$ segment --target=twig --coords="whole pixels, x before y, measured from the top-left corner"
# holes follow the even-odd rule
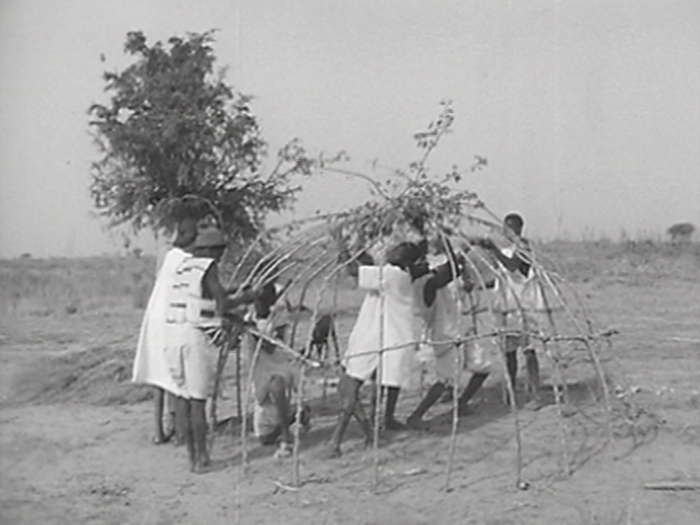
[[[686,490],[700,490],[700,482],[694,481],[661,481],[657,482],[644,483],[644,489],[651,490],[669,490],[673,491]]]

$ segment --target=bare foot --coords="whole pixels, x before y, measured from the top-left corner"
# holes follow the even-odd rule
[[[198,474],[202,474],[206,472],[207,470],[207,465],[206,465],[201,462],[197,462],[192,466],[191,471],[192,472]]]
[[[468,404],[460,404],[458,407],[458,414],[461,416],[468,416],[473,414],[473,410],[471,408]]]
[[[164,444],[169,442],[173,436],[173,433],[169,433],[167,434],[161,434],[154,436],[151,438],[151,442],[156,445],[159,445]]]
[[[406,422],[406,426],[410,429],[417,430],[430,430],[430,424],[422,419],[414,417],[409,417]]]
[[[544,404],[540,399],[536,398],[532,399],[524,405],[524,409],[532,411],[536,411],[539,410],[544,407]]]
[[[341,457],[342,454],[340,448],[332,445],[327,445],[322,451],[319,455],[321,459],[333,459]]]
[[[387,430],[396,431],[405,430],[406,426],[398,421],[394,419],[390,419],[385,422],[385,429]]]
[[[561,412],[563,417],[571,417],[577,414],[578,411],[575,406],[574,406],[569,403],[564,403],[561,409]]]
[[[281,442],[279,447],[274,454],[274,459],[282,459],[287,458],[292,456],[293,452],[293,446],[289,443]]]

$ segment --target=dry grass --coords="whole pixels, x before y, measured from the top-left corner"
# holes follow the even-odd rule
[[[0,261],[0,311],[4,320],[2,329],[4,342],[20,343],[33,350],[30,366],[18,373],[13,382],[16,386],[13,399],[20,402],[79,401],[97,405],[139,402],[151,395],[147,389],[135,387],[129,380],[140,319],[152,285],[155,267],[153,258],[122,258],[61,259]],[[553,242],[539,247],[542,254],[553,262],[564,277],[572,282],[623,283],[648,282],[661,276],[695,280],[700,272],[700,244],[674,245],[663,243]],[[337,293],[330,289],[324,293],[320,311],[337,311],[336,325],[341,346],[347,339],[357,310],[364,294],[355,288],[353,279],[344,277]],[[300,321],[295,347],[304,346],[309,328],[308,318]],[[303,303],[313,308],[317,295],[312,285]],[[47,337],[47,324],[55,325],[60,333]],[[11,341],[7,339],[12,322],[17,328]],[[41,332],[41,341],[31,339],[33,331]],[[85,344],[86,331],[94,336]],[[299,297],[299,290],[292,292],[292,300]]]
[[[539,247],[542,253],[565,278],[573,282],[587,282],[594,278],[604,277],[604,281],[632,284],[660,277],[673,277],[681,279],[696,279],[700,268],[700,243],[677,244],[647,240],[645,241],[628,241],[617,243],[606,241],[575,242],[561,241],[550,242]]]
[[[5,315],[55,316],[72,315],[89,312],[138,307],[144,307],[153,282],[155,271],[155,262],[153,258],[116,257],[112,258],[0,260],[0,314]]]

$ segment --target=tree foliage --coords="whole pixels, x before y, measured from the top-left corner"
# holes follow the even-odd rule
[[[686,242],[690,240],[695,230],[695,226],[692,223],[686,222],[682,223],[677,223],[671,226],[666,232],[671,236],[672,242],[682,241]]]
[[[338,213],[330,219],[334,238],[340,245],[343,253],[350,253],[383,238],[405,238],[413,233],[418,236],[447,234],[458,229],[465,220],[477,220],[474,211],[484,209],[484,205],[476,193],[459,187],[467,175],[483,168],[488,163],[484,157],[476,156],[473,164],[464,170],[455,165],[449,172],[435,177],[429,172],[428,159],[443,137],[450,132],[454,119],[453,110],[449,102],[443,102],[441,112],[437,119],[429,124],[428,129],[413,135],[421,155],[420,159],[410,163],[406,170],[397,170],[384,181],[377,181],[366,175],[358,173],[351,173],[369,182],[372,187],[373,198],[358,206]],[[318,166],[329,171],[341,171],[334,167]]]
[[[290,204],[299,188],[292,185],[291,178],[296,173],[310,173],[311,164],[298,141],[293,141],[280,151],[276,167],[267,175],[261,175],[261,162],[267,150],[257,120],[250,108],[251,97],[236,93],[224,80],[224,72],[214,73],[215,54],[212,45],[212,32],[170,38],[165,45],[159,42],[149,46],[143,32],[129,32],[123,49],[136,60],[122,72],[105,72],[104,78],[110,98],[109,104],[93,104],[89,111],[92,118],[90,124],[103,157],[93,164],[91,194],[97,210],[110,220],[111,225],[130,224],[137,230],[146,227],[169,229],[182,214],[214,214],[233,238],[250,239],[261,229],[266,213],[283,209]]]

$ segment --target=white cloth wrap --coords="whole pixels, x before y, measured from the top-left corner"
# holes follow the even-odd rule
[[[213,394],[215,367],[218,351],[201,328],[219,326],[222,320],[215,316],[215,301],[202,298],[202,279],[215,260],[208,258],[196,258],[192,257],[184,261],[176,270],[173,282],[168,314],[169,325],[166,358],[170,375],[176,386],[173,394],[189,399],[206,399]]]
[[[397,387],[409,386],[411,370],[411,364],[416,348],[414,328],[414,308],[413,289],[410,274],[397,267],[388,264],[381,266],[360,266],[359,271],[359,281],[362,288],[368,290],[362,304],[355,324],[350,336],[347,350],[343,358],[342,363],[348,375],[362,381],[367,380],[378,367],[381,371],[379,380],[382,385]]]
[[[150,384],[171,392],[176,393],[180,390],[171,375],[166,357],[166,347],[171,336],[167,333],[174,328],[166,320],[174,280],[177,268],[191,256],[183,250],[175,247],[171,249],[166,253],[159,271],[143,317],[133,367],[132,382]]]

